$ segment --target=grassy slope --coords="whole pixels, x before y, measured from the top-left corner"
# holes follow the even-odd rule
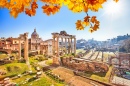
[[[28,82],[26,80],[27,78],[31,78],[35,75],[31,75],[23,76],[20,78],[14,80],[12,81],[18,83],[19,86],[51,86],[53,84],[55,86],[64,86],[64,84],[57,83],[53,80],[48,77],[44,74],[43,73],[42,77],[37,80],[35,80]]]
[[[2,76],[0,76],[0,78],[7,77],[8,76],[12,76],[23,73],[24,72],[28,70],[28,68],[26,64],[24,63],[9,63],[11,64],[7,64],[0,66],[0,67],[2,70],[6,70],[7,72],[7,74]]]

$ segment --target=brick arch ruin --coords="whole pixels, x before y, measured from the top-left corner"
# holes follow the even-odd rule
[[[126,53],[118,53],[120,54],[116,57],[110,57],[109,60],[109,64],[112,65],[118,65],[119,67],[122,66],[128,66],[130,69],[130,54]],[[115,61],[115,62],[112,61],[116,60]]]

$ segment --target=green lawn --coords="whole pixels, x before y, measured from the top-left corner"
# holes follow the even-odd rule
[[[9,63],[11,64],[7,64],[0,66],[1,69],[6,71],[8,73],[5,75],[1,75],[0,78],[3,78],[8,76],[9,77],[17,75],[22,73],[28,70],[28,66],[24,63]]]
[[[44,62],[48,65],[51,65],[53,62],[53,60],[51,59],[49,59]]]
[[[23,76],[20,78],[14,80],[12,81],[16,83],[20,86],[51,86],[53,84],[55,86],[64,86],[64,84],[58,83],[48,77],[44,74],[43,73],[42,77],[36,80],[29,81],[31,80],[27,81],[25,80],[30,79],[35,75],[31,75]]]

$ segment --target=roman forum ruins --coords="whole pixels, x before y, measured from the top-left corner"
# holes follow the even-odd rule
[[[24,42],[24,58],[26,61],[27,66],[28,65],[30,71],[31,69],[30,64],[28,56],[28,33],[23,33],[25,34],[20,34],[19,39],[19,59],[21,59],[21,40],[25,41]]]
[[[52,33],[53,39],[53,48],[54,54],[55,52],[58,58],[59,56],[59,52],[64,52],[64,54],[68,54],[72,53],[76,54],[76,39],[75,35],[70,35],[65,32],[66,31],[62,31],[59,33]],[[60,40],[61,38],[61,42],[59,42]]]

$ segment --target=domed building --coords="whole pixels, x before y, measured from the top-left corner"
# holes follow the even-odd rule
[[[43,41],[40,37],[39,39],[39,35],[36,31],[36,30],[35,28],[32,34],[31,33],[31,38],[29,40],[29,50],[34,51],[40,50],[40,46]]]
[[[33,30],[35,31],[31,34],[31,38],[35,39],[39,38],[39,36],[37,32],[36,33],[36,29]]]

